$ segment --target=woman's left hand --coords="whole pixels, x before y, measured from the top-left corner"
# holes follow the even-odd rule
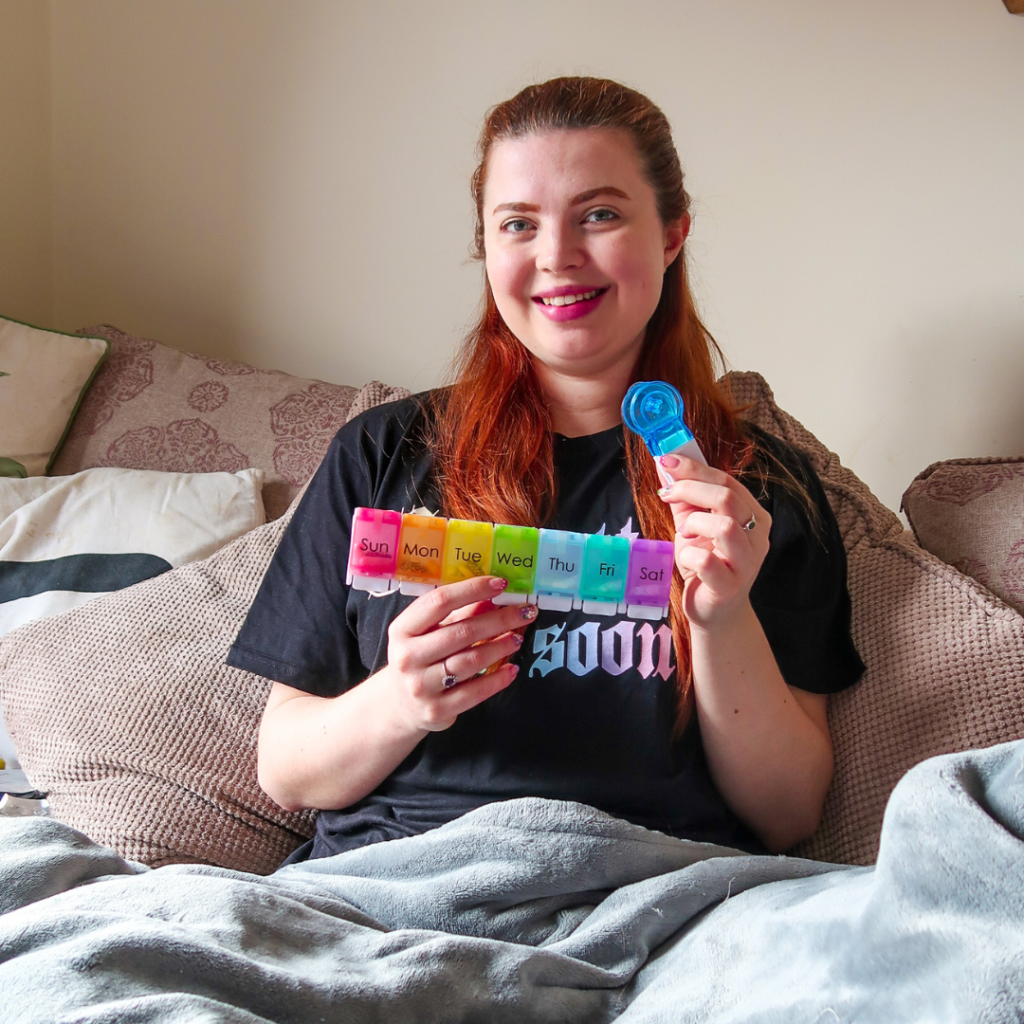
[[[663,474],[667,473],[674,481],[659,490],[659,496],[670,506],[675,523],[675,562],[684,580],[683,611],[692,626],[709,630],[746,610],[750,590],[768,551],[771,518],[746,487],[725,472],[701,464],[683,456],[667,455],[658,459]]]

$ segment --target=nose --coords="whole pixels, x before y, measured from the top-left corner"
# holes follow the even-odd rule
[[[556,273],[581,266],[587,260],[580,236],[569,225],[559,224],[550,224],[541,235],[537,264],[540,270]]]

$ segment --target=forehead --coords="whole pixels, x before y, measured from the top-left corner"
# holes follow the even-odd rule
[[[493,146],[488,157],[484,190],[484,213],[488,214],[495,204],[513,201],[530,202],[551,199],[605,185],[615,185],[636,199],[638,190],[650,188],[645,181],[640,159],[632,140],[623,132],[604,129],[574,129],[541,132],[499,141]]]

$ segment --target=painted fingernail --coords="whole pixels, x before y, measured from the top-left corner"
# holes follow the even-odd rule
[[[673,468],[679,465],[679,460],[676,456],[670,455],[664,455],[659,457],[660,464],[668,468]]]
[[[495,577],[491,579],[491,587],[496,591],[504,591],[508,585],[508,580],[500,577]]]
[[[523,620],[528,621],[532,621],[537,615],[537,607],[533,605],[527,604],[521,607],[520,615]]]
[[[660,497],[665,498],[670,494],[672,489],[671,486],[666,485],[666,486],[660,488],[657,493]]]
[[[515,679],[519,673],[521,666],[515,665],[511,674],[511,680]]]
[[[523,635],[516,633],[512,633],[512,641],[517,648],[522,645],[524,641]]]

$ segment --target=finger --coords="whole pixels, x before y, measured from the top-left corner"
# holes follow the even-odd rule
[[[492,601],[488,600],[473,603],[457,609],[444,619],[439,625],[443,626],[451,623],[483,614],[494,610],[498,607]]]
[[[676,531],[676,536],[677,542],[689,546],[694,546],[702,548],[708,551],[714,551],[714,543],[712,539],[698,535],[692,532],[687,532],[684,523],[684,527]]]
[[[659,489],[659,495],[669,506],[677,530],[681,529],[686,516],[694,510],[708,510],[731,516],[747,523],[760,507],[753,495],[741,482],[720,470],[677,456],[666,456],[659,461],[670,460],[672,472],[679,478]]]
[[[681,530],[688,515],[692,512],[698,510],[701,506],[691,504],[683,498],[682,489],[682,482],[669,479],[664,486],[658,490],[659,497],[668,504],[676,531]]]
[[[738,568],[752,561],[755,556],[751,537],[733,518],[706,512],[693,512],[687,518],[681,536],[688,540],[693,537],[709,542],[731,568]]]
[[[507,580],[492,576],[480,576],[474,578],[440,586],[416,599],[392,621],[391,629],[405,636],[418,636],[437,626],[453,612],[470,604],[489,600],[507,587]]]
[[[691,481],[681,481],[659,491],[659,496],[668,503],[676,531],[685,533],[687,520],[695,513],[708,511],[720,515],[742,517],[745,522],[749,517],[746,509],[735,494],[727,488],[715,485],[695,483]]]
[[[519,673],[520,666],[509,662],[489,674],[473,678],[454,687],[441,697],[441,706],[446,714],[459,715],[485,701],[510,685]]]
[[[509,633],[492,640],[481,643],[465,651],[446,657],[442,663],[442,689],[445,674],[449,674],[457,680],[459,686],[470,680],[515,654],[520,648],[524,639],[520,633]]]
[[[696,461],[685,456],[679,455],[665,455],[658,458],[658,464],[673,480],[692,479],[714,484],[725,485],[734,479],[731,475],[721,470]]]
[[[682,574],[689,573],[696,576],[714,592],[727,594],[735,588],[735,574],[716,553],[696,546],[682,545],[676,551],[676,562]]]
[[[680,480],[668,487],[662,488],[659,492],[659,496],[670,504],[677,504],[714,512],[735,518],[741,522],[747,522],[759,506],[748,490],[737,483],[735,487],[690,480]]]
[[[718,512],[707,512],[700,510],[689,513],[677,527],[677,531],[685,536],[692,535],[717,538],[726,537],[737,541],[745,540],[757,551],[765,554],[769,547],[772,522],[770,514],[758,505],[755,511],[749,511],[741,506],[732,513],[721,515],[720,518],[729,521],[720,526],[715,525],[715,520],[706,520],[693,518],[699,515],[719,516]],[[697,525],[702,523],[709,524],[702,528]],[[741,546],[737,551],[746,550]]]
[[[415,661],[425,666],[436,663],[466,651],[478,644],[521,629],[535,619],[538,610],[535,605],[500,606],[490,613],[467,618],[439,627],[428,633],[408,640],[411,649],[415,650]]]

